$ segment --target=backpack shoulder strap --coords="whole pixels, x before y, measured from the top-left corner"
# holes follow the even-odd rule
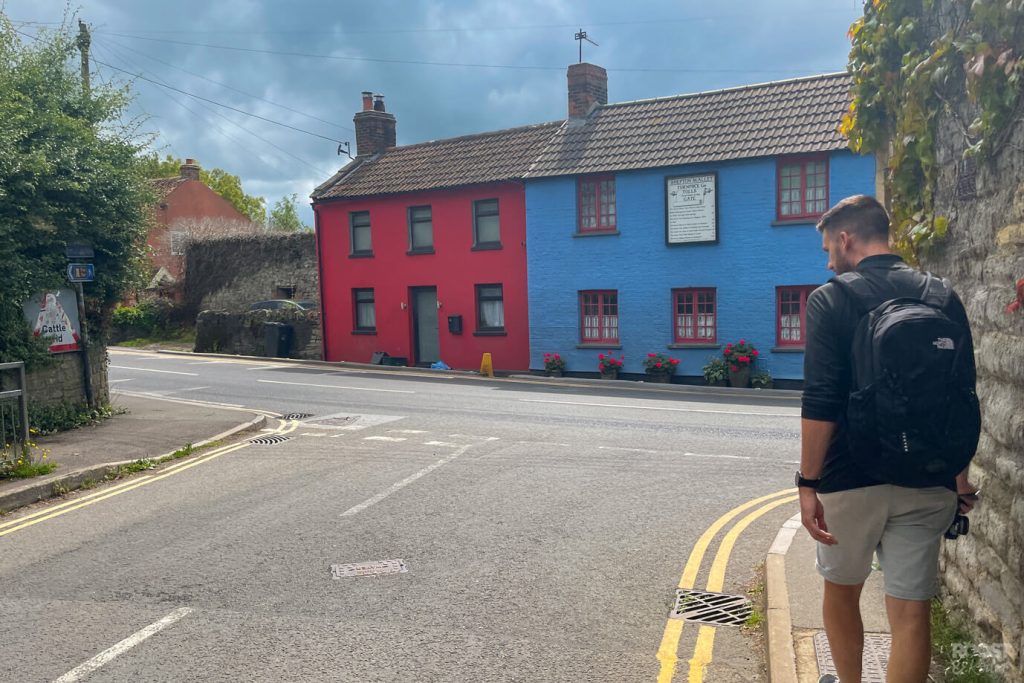
[[[924,303],[940,310],[944,311],[950,299],[953,290],[950,282],[946,279],[933,276],[930,272],[926,272],[926,281],[923,293],[921,299]]]
[[[849,296],[855,307],[859,316],[863,316],[876,307],[879,303],[869,284],[861,274],[853,271],[832,277],[830,281]]]

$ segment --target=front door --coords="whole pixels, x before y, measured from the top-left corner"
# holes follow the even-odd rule
[[[440,359],[439,346],[439,335],[437,293],[436,287],[419,287],[412,289],[412,307],[415,353],[415,361],[417,365],[428,366]]]

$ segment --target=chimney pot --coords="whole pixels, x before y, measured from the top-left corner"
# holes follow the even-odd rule
[[[569,118],[582,118],[587,116],[595,106],[608,104],[607,89],[607,71],[602,67],[587,63],[570,64],[567,72],[568,88],[568,110]]]
[[[361,93],[362,97],[362,101],[363,111],[370,111],[373,107],[372,92],[368,91],[364,91]]]
[[[381,94],[377,94],[373,96],[373,109],[376,111],[385,112],[384,96]]]
[[[182,178],[199,181],[200,177],[200,165],[193,159],[187,158],[184,164],[180,165],[180,174]]]

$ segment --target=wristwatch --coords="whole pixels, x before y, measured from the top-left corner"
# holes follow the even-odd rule
[[[806,487],[814,489],[817,489],[821,480],[820,478],[812,479],[804,478],[799,470],[795,474],[795,484],[798,488],[802,487]]]

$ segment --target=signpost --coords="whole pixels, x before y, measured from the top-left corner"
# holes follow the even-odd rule
[[[67,270],[68,279],[76,285],[80,326],[80,344],[82,356],[84,387],[84,392],[87,404],[90,409],[94,407],[92,371],[88,350],[88,339],[83,282],[92,282],[95,278],[94,263],[69,263]],[[65,255],[68,260],[94,259],[94,250],[90,245],[79,243],[66,244]]]

